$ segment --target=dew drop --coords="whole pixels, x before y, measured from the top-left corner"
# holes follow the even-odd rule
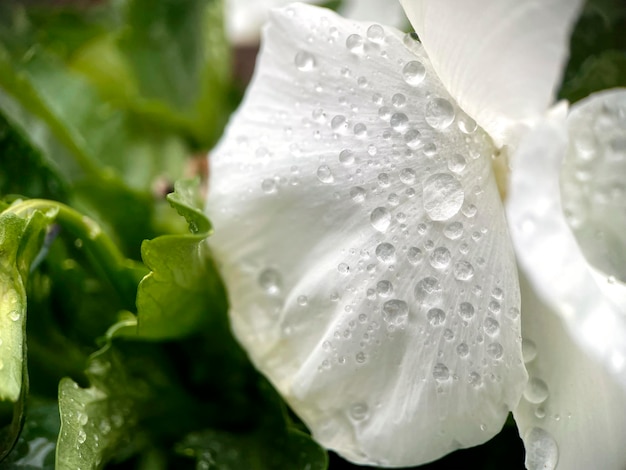
[[[468,281],[472,279],[474,275],[474,269],[470,262],[464,261],[460,261],[455,264],[454,269],[454,275],[457,280],[464,281]]]
[[[410,61],[405,64],[402,70],[402,74],[404,79],[406,83],[412,86],[417,86],[424,80],[426,70],[422,63],[418,61]]]
[[[528,470],[554,470],[558,462],[559,453],[557,444],[552,435],[542,428],[537,427],[533,427],[526,433],[524,441],[526,452],[525,465]]]
[[[413,265],[416,265],[422,262],[423,258],[423,253],[419,248],[415,247],[410,247],[407,252],[407,258],[409,262]]]
[[[356,421],[361,421],[367,418],[369,414],[369,408],[367,404],[363,403],[354,403],[350,408],[349,413],[352,419]]]
[[[330,184],[334,182],[334,177],[328,165],[322,165],[318,167],[316,174],[319,181],[325,184]]]
[[[545,382],[540,379],[536,378],[531,378],[527,383],[523,393],[525,399],[529,402],[533,404],[539,404],[544,402],[548,397],[549,393],[548,388]]]
[[[347,166],[351,165],[355,162],[355,158],[354,153],[352,150],[348,149],[343,149],[339,154],[339,162]]]
[[[438,308],[431,308],[427,313],[427,318],[429,322],[432,326],[437,326],[441,325],[445,323],[446,316],[444,311]]]
[[[489,317],[488,317],[484,320],[483,327],[483,328],[486,334],[490,336],[495,336],[499,333],[500,329],[500,325],[499,325],[498,321],[493,318]]]
[[[406,145],[411,149],[414,150],[418,148],[422,145],[421,133],[416,129],[409,129],[406,133],[404,137]]]
[[[367,128],[365,124],[361,123],[356,123],[353,130],[356,137],[365,137],[367,134]]]
[[[366,362],[367,358],[366,354],[364,352],[360,352],[356,354],[355,359],[357,363],[362,364]]]
[[[382,262],[387,263],[392,263],[395,259],[395,248],[392,244],[388,243],[380,243],[376,248],[375,253],[377,258]]]
[[[9,319],[15,322],[19,320],[21,317],[21,315],[19,311],[17,310],[11,310],[9,313]]]
[[[537,355],[537,350],[536,345],[533,341],[526,339],[522,339],[522,345],[523,359],[526,364],[534,360]]]
[[[469,354],[469,346],[465,343],[461,343],[457,345],[456,351],[459,357],[464,358],[466,358]]]
[[[401,324],[406,320],[409,311],[407,303],[401,300],[397,299],[392,299],[384,303],[382,308],[383,316],[384,321],[390,324],[397,325]]]
[[[471,303],[467,302],[463,302],[459,305],[458,309],[458,313],[461,318],[466,321],[468,321],[472,319],[475,313],[475,309],[473,305]]]
[[[460,184],[452,175],[445,173],[439,173],[429,177],[424,183],[423,188],[423,200],[424,208],[428,215],[432,220],[439,221],[447,220],[454,216],[460,209],[464,200],[464,192]]]
[[[448,100],[441,98],[433,98],[426,104],[425,111],[425,121],[433,128],[439,130],[447,129],[453,121],[455,116],[454,108]]]
[[[437,381],[441,382],[446,381],[450,378],[450,374],[449,370],[447,366],[441,363],[437,363],[434,367],[433,372],[433,376]]]
[[[405,106],[407,101],[405,95],[401,93],[397,93],[392,96],[392,100],[391,101],[393,106],[397,108],[401,108]]]
[[[258,278],[258,282],[260,287],[267,293],[271,295],[277,295],[282,288],[282,278],[279,272],[272,268],[267,268],[261,272]]]
[[[401,133],[407,130],[409,121],[408,117],[403,113],[393,113],[390,118],[390,124],[393,130],[397,132]]]
[[[407,185],[412,185],[415,183],[416,179],[416,173],[413,169],[409,168],[404,168],[406,169],[401,170],[399,175],[400,179],[401,182]]]
[[[380,187],[384,188],[389,187],[390,183],[390,179],[388,174],[386,173],[380,173],[378,176],[378,183]]]
[[[305,307],[308,303],[308,299],[307,296],[303,295],[301,295],[297,297],[297,301],[298,305]]]
[[[267,178],[262,181],[261,187],[263,191],[267,194],[270,194],[276,192],[276,182],[275,180],[271,178]]]
[[[452,240],[458,239],[462,236],[463,232],[463,227],[462,223],[458,222],[451,222],[445,227],[443,232],[446,237]]]
[[[364,41],[363,37],[357,34],[352,34],[347,37],[346,42],[346,46],[349,51],[356,54],[361,54],[364,50]]]
[[[303,71],[310,71],[316,68],[316,61],[314,56],[310,53],[306,51],[298,51],[295,56],[294,63],[298,70]]]
[[[345,116],[341,115],[337,115],[332,118],[331,123],[331,129],[334,131],[339,132],[347,130],[348,125],[347,124],[347,120]]]
[[[77,439],[78,443],[81,444],[85,443],[87,438],[87,435],[85,431],[81,428],[78,432]]]
[[[464,156],[457,154],[452,154],[448,161],[448,166],[449,170],[453,172],[458,174],[463,172],[466,167],[467,162]]]
[[[344,263],[340,263],[337,268],[338,272],[342,274],[349,274],[350,270],[350,268],[348,264]]]
[[[414,289],[414,294],[418,302],[422,302],[431,295],[440,293],[442,289],[438,279],[428,276],[419,281],[416,285]]]
[[[360,187],[352,187],[350,191],[350,196],[352,200],[359,203],[364,201],[366,196],[366,191],[364,188]]]
[[[382,26],[377,24],[373,24],[369,26],[366,32],[366,36],[369,41],[379,44],[383,42],[385,35],[384,30]]]
[[[471,372],[468,377],[468,383],[474,388],[479,388],[481,387],[483,382],[480,374],[476,372]]]
[[[384,297],[389,297],[393,292],[393,287],[392,283],[386,280],[382,280],[377,283],[376,290],[379,296]]]
[[[491,343],[487,348],[487,352],[492,358],[497,359],[501,359],[503,355],[503,348],[501,344],[499,343]]]
[[[443,247],[438,247],[432,252],[429,260],[432,267],[438,269],[445,269],[449,265],[451,258],[451,252],[447,248]]]
[[[371,212],[370,219],[371,224],[373,228],[380,232],[386,232],[390,225],[391,221],[391,215],[388,209],[381,207],[377,207]]]
[[[457,116],[457,125],[460,130],[465,134],[471,134],[475,132],[477,128],[477,123],[471,118],[463,113]]]

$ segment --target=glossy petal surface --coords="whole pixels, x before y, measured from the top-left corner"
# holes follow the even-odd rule
[[[623,470],[626,466],[626,392],[613,375],[609,374],[603,365],[587,354],[571,336],[559,315],[536,296],[528,282],[522,276],[522,328],[524,340],[524,357],[530,378],[519,406],[513,413],[526,447],[526,469],[531,470],[560,470],[596,468],[606,470]]]
[[[508,411],[518,403],[526,376],[521,357],[517,275],[500,201],[491,168],[492,142],[456,105],[437,78],[420,45],[399,32],[381,26],[347,21],[326,10],[299,4],[273,13],[254,80],[242,105],[211,161],[211,187],[207,206],[216,231],[211,241],[229,289],[233,330],[259,369],[266,374],[312,431],[316,440],[356,462],[394,466],[419,464],[437,458],[457,448],[481,444],[499,431]]]
[[[514,156],[509,198],[507,202],[507,213],[512,237],[520,265],[535,290],[546,303],[564,319],[574,338],[626,387],[626,308],[623,292],[618,281],[614,280],[614,289],[609,289],[609,278],[598,274],[598,270],[589,265],[566,219],[561,202],[559,179],[563,162],[568,150],[568,134],[565,119],[565,109],[559,109],[551,117],[537,126],[520,144],[518,151]]]
[[[423,43],[435,69],[446,87],[456,99],[459,105],[487,131],[498,145],[510,144],[519,122],[537,119],[553,101],[567,55],[570,32],[582,4],[582,0],[501,0],[496,2],[488,0],[401,0],[407,15]]]

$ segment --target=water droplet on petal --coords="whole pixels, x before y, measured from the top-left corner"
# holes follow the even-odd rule
[[[503,355],[503,348],[501,344],[499,343],[491,343],[487,348],[487,352],[492,358],[497,359],[501,359]]]
[[[384,321],[390,324],[397,325],[402,324],[406,320],[409,311],[407,303],[401,300],[397,299],[392,299],[384,303],[382,308],[383,316]]]
[[[374,43],[381,44],[384,40],[385,34],[384,30],[382,26],[377,24],[373,24],[369,26],[366,32],[366,36],[368,40]]]
[[[375,252],[376,256],[381,262],[390,263],[395,260],[395,248],[392,244],[388,243],[380,243],[376,248]]]
[[[454,107],[448,100],[441,98],[433,98],[426,104],[425,111],[425,119],[428,124],[435,129],[440,130],[446,129],[453,122],[455,115]]]
[[[444,311],[438,308],[431,308],[427,313],[427,318],[429,322],[432,326],[437,326],[441,325],[445,323],[446,316]]]
[[[457,116],[457,124],[459,129],[465,134],[471,134],[475,132],[477,128],[477,123],[471,118],[463,113]]]
[[[412,247],[408,249],[407,254],[407,258],[409,262],[413,265],[416,265],[422,262],[423,258],[423,253],[419,248],[415,247]]]
[[[449,370],[447,366],[441,363],[437,363],[434,367],[433,372],[433,377],[438,381],[442,382],[447,380],[450,378],[450,374]]]
[[[361,421],[367,418],[369,414],[369,408],[367,404],[363,403],[354,403],[350,408],[349,413],[352,419],[356,421]]]
[[[469,354],[469,346],[465,343],[461,343],[457,346],[456,351],[460,358],[466,358]]]
[[[328,165],[322,165],[320,166],[319,166],[316,173],[319,181],[325,184],[329,184],[334,182],[334,177]]]
[[[422,63],[418,61],[411,61],[406,63],[402,70],[402,74],[406,83],[412,86],[416,86],[420,84],[424,79],[426,70]]]
[[[447,248],[443,247],[437,247],[431,254],[430,258],[430,262],[431,266],[437,269],[442,269],[446,268],[449,264],[451,259],[451,253]]]
[[[469,281],[474,275],[474,269],[470,262],[464,261],[460,261],[455,264],[454,269],[454,275],[457,280],[464,281]]]
[[[448,161],[448,166],[449,170],[453,172],[458,174],[463,172],[466,167],[467,162],[464,156],[457,154],[453,154]]]
[[[548,397],[549,393],[548,388],[545,382],[540,379],[536,378],[531,378],[526,385],[523,394],[525,399],[529,402],[535,404],[539,404],[544,402]]]
[[[421,133],[416,129],[409,129],[406,133],[404,137],[406,145],[411,149],[415,150],[419,148],[422,144]]]
[[[299,295],[297,299],[297,303],[301,306],[305,306],[308,304],[308,300],[307,296],[303,295]]]
[[[371,213],[370,217],[370,221],[374,229],[384,233],[389,228],[391,221],[391,215],[388,209],[381,207],[376,207]]]
[[[537,350],[536,345],[533,341],[527,339],[523,339],[522,344],[523,359],[526,364],[534,360],[537,354]]]
[[[403,113],[394,113],[390,118],[390,125],[394,131],[401,133],[407,130],[409,120],[407,116]]]
[[[299,71],[309,71],[313,70],[316,66],[316,61],[314,56],[310,53],[306,51],[301,50],[296,53],[294,61],[295,65]]]
[[[471,372],[468,377],[468,383],[475,388],[479,388],[481,387],[483,382],[480,374],[476,372]],[[481,428],[485,426],[483,425],[482,424]]]
[[[528,470],[554,470],[558,462],[559,453],[557,444],[552,435],[542,428],[537,427],[533,427],[526,433],[524,442],[526,451],[525,465]]]
[[[458,313],[461,318],[466,321],[469,321],[473,317],[475,313],[475,309],[473,305],[471,303],[467,302],[463,302],[459,305],[458,309]]]
[[[407,185],[412,185],[415,183],[416,179],[416,173],[413,169],[409,168],[404,168],[406,169],[401,170],[399,175],[400,179],[401,182]]]
[[[364,38],[357,34],[350,34],[346,40],[346,46],[349,51],[355,54],[359,54],[363,53],[364,49]]]
[[[489,317],[488,317],[484,320],[483,327],[483,328],[486,334],[490,336],[494,336],[498,334],[500,330],[500,326],[498,322],[498,321],[493,318]]]
[[[389,297],[393,292],[393,287],[392,283],[386,280],[382,280],[377,283],[376,289],[378,294],[382,297]]]
[[[352,200],[359,203],[364,201],[366,196],[366,191],[364,188],[360,187],[353,187],[350,191],[350,196]]]
[[[353,164],[355,160],[354,152],[352,150],[348,149],[343,149],[339,154],[339,162],[347,166]]]
[[[260,273],[258,280],[260,287],[267,293],[271,295],[275,295],[279,293],[282,288],[282,278],[279,272],[275,269],[271,268],[267,268]]]
[[[439,173],[429,177],[424,183],[423,188],[423,200],[424,208],[428,215],[432,220],[439,221],[447,220],[454,216],[462,207],[465,195],[460,183],[454,177],[449,174],[443,173]]]
[[[276,192],[277,187],[276,186],[276,182],[275,180],[271,178],[267,178],[262,181],[261,187],[263,191],[267,194],[270,194]]]
[[[458,222],[452,222],[447,225],[444,229],[444,235],[448,238],[452,240],[458,239],[462,236],[463,232],[463,227],[462,223]]]

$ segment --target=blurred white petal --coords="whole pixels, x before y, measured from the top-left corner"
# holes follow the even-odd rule
[[[626,465],[626,392],[613,375],[608,373],[604,366],[586,353],[572,338],[562,319],[535,295],[529,283],[521,275],[522,307],[522,327],[524,342],[524,356],[530,379],[519,406],[513,413],[525,445],[527,454],[526,463],[527,469],[558,470],[583,469],[624,470]]]
[[[322,444],[359,463],[393,465],[414,465],[435,459],[455,449],[483,443],[499,431],[510,409],[516,406],[527,378],[521,356],[517,274],[491,166],[491,140],[460,110],[439,81],[419,44],[397,31],[376,25],[347,21],[326,10],[296,4],[272,14],[253,83],[213,157],[208,208],[216,230],[211,242],[228,286],[234,332],[258,368],[265,373]]]
[[[408,17],[419,36],[442,82],[464,110],[484,128],[500,147],[515,135],[517,123],[538,118],[553,102],[567,56],[571,29],[581,7],[582,0],[435,0],[401,0]]]
[[[568,138],[577,139],[575,135],[569,136],[565,120],[565,108],[561,107],[523,139],[514,157],[507,209],[510,229],[520,267],[542,299],[564,319],[573,336],[581,346],[597,359],[626,387],[626,307],[620,286],[616,284],[612,295],[607,295],[608,289],[601,285],[607,283],[607,277],[600,278],[596,269],[590,266],[565,218],[563,210],[559,180],[563,161],[568,150]],[[570,132],[579,132],[574,126]],[[603,98],[595,96],[592,101]],[[578,112],[584,112],[581,106]]]

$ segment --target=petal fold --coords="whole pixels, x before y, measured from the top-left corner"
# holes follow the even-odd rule
[[[582,0],[440,0],[400,0],[437,73],[446,87],[464,111],[474,118],[492,137],[498,146],[510,143],[520,122],[533,120],[541,116],[554,100],[568,53],[570,32],[581,8]]]
[[[297,4],[272,13],[254,79],[241,107],[232,120],[224,138],[212,156],[208,211],[215,228],[211,243],[228,286],[233,330],[253,361],[283,395],[321,443],[357,463],[391,466],[415,465],[436,459],[455,449],[483,443],[499,431],[510,409],[517,405],[527,376],[522,363],[517,273],[491,163],[494,147],[487,135],[456,105],[436,76],[419,43],[396,30],[369,23],[346,21],[328,10]]]
[[[526,447],[526,468],[548,470],[590,469],[619,470],[626,468],[626,392],[614,375],[608,373],[604,365],[581,349],[560,317],[536,295],[528,281],[521,275],[522,307],[522,327],[524,342],[524,358],[530,379],[519,406],[513,413]]]
[[[623,292],[615,279],[615,289],[608,289],[602,284],[608,284],[607,276],[600,276],[595,268],[589,264],[565,217],[561,200],[560,176],[564,159],[568,151],[568,134],[564,107],[560,107],[528,134],[521,142],[518,150],[513,157],[507,212],[511,234],[521,268],[540,297],[563,318],[572,335],[581,347],[603,364],[626,389],[626,307]]]

